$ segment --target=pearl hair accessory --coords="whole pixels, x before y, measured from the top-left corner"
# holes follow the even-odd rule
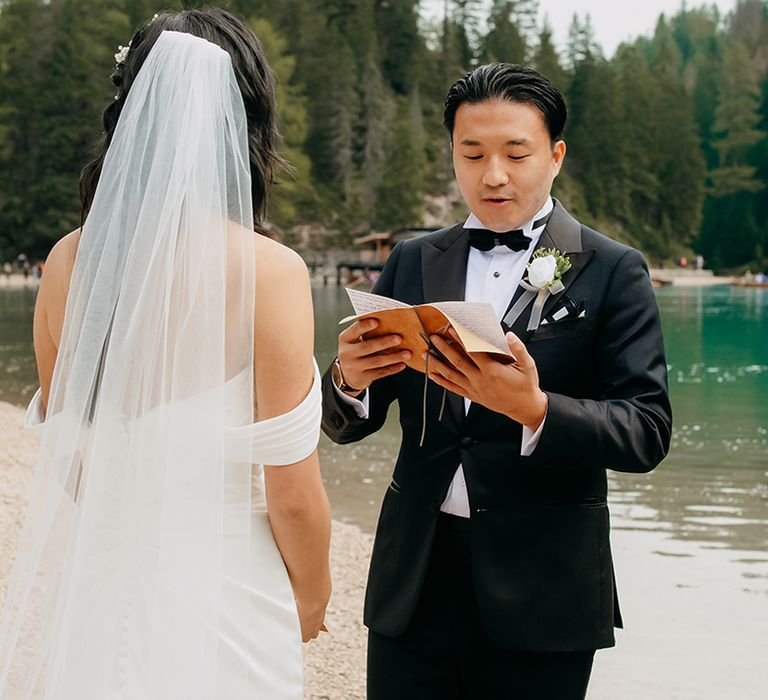
[[[118,52],[114,54],[114,56],[117,66],[121,63],[125,62],[129,51],[131,47],[131,43],[130,40],[126,46],[118,45]],[[159,16],[156,12],[150,21],[151,22],[155,21]]]
[[[130,41],[127,46],[118,45],[118,52],[114,54],[114,56],[117,66],[121,63],[125,62],[126,59],[131,46]]]

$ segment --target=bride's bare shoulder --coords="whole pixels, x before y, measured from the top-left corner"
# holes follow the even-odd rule
[[[306,265],[298,253],[284,245],[262,235],[257,235],[255,241],[255,256],[256,282],[260,287],[262,282],[270,284],[273,288],[294,284],[300,279],[308,278],[308,273]]]
[[[229,231],[228,255],[231,269],[237,270],[243,262],[243,255],[253,255],[257,288],[262,288],[267,284],[272,290],[294,285],[298,280],[309,277],[305,262],[296,252],[284,245],[263,235],[247,230],[238,225],[233,224]]]
[[[46,260],[42,279],[47,286],[68,289],[69,284],[77,253],[80,237],[80,229],[77,229],[60,238],[50,251]]]
[[[43,405],[47,403],[49,389],[61,336],[68,292],[80,237],[79,229],[62,237],[51,250],[46,260],[36,301],[33,327],[35,352],[37,361],[40,385],[43,391]]]

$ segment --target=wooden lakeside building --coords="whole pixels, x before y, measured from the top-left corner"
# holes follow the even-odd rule
[[[355,245],[359,247],[359,259],[355,261],[341,261],[336,264],[336,285],[345,284],[349,286],[355,286],[359,284],[374,283],[395,245],[402,240],[414,238],[424,235],[438,229],[433,228],[413,227],[405,227],[389,232],[374,232],[358,236],[354,240]]]

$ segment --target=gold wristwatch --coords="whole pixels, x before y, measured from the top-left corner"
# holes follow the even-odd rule
[[[331,366],[332,379],[338,389],[347,394],[360,394],[365,390],[351,386],[345,381],[338,357],[333,362]]]

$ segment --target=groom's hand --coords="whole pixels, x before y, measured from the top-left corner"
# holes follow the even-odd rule
[[[338,341],[338,357],[341,370],[346,383],[361,392],[377,379],[401,372],[406,366],[405,361],[411,358],[410,351],[397,349],[403,339],[398,335],[392,334],[369,338],[364,337],[375,330],[379,324],[378,320],[370,318],[357,321],[340,333]]]
[[[463,349],[454,330],[449,329],[450,339],[435,335],[431,336],[432,341],[446,361],[442,361],[433,355],[429,356],[429,377],[440,386],[510,418],[535,431],[544,419],[547,408],[547,396],[541,391],[535,362],[520,339],[512,333],[507,333],[506,338],[510,350],[516,361],[511,364],[505,364],[484,353],[476,353],[470,357]]]

